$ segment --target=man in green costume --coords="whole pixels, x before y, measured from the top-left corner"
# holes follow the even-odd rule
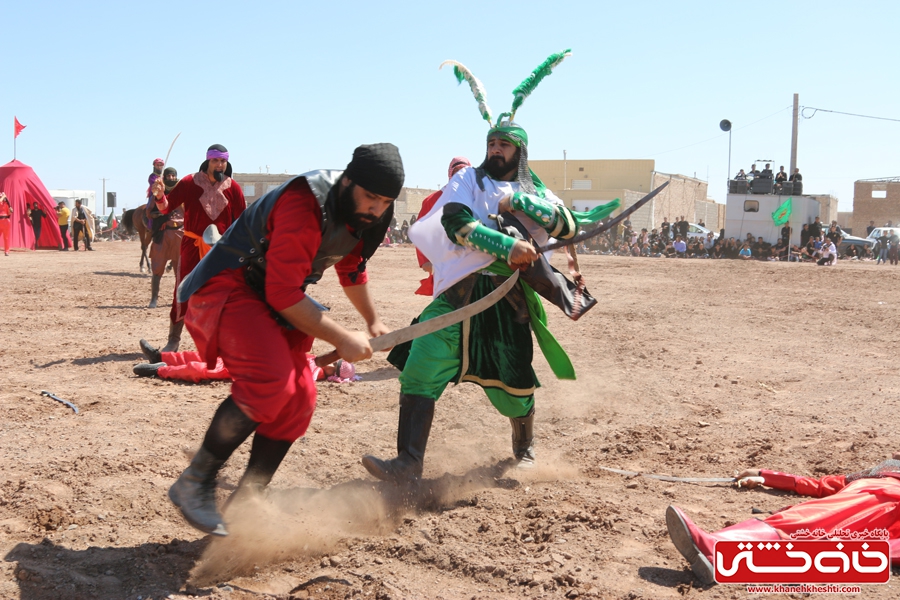
[[[526,468],[534,466],[534,391],[540,385],[532,368],[533,348],[532,331],[557,378],[576,379],[571,361],[546,327],[546,316],[539,295],[576,320],[596,303],[583,286],[569,281],[535,250],[534,244],[545,245],[554,238],[565,240],[577,235],[579,227],[607,217],[620,205],[617,200],[584,213],[569,210],[528,167],[528,139],[526,131],[512,121],[513,114],[504,113],[487,134],[487,154],[480,167],[457,172],[428,216],[416,222],[409,230],[410,238],[432,263],[434,271],[434,300],[419,317],[420,322],[449,312],[487,295],[517,268],[522,270],[520,281],[502,301],[468,320],[414,340],[393,350],[388,360],[402,370],[399,380],[401,385],[397,456],[389,461],[366,455],[361,462],[378,479],[399,482],[420,479],[436,401],[450,382],[473,382],[481,386],[496,409],[510,420],[512,427],[512,448],[519,467]],[[514,110],[544,76],[568,54],[551,55],[515,92]],[[486,121],[491,122],[480,83],[459,63],[454,63],[458,79],[469,81]]]

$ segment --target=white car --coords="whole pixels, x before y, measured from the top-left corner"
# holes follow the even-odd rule
[[[719,233],[713,232],[707,228],[693,223],[689,223],[689,226],[687,236],[689,239],[700,238],[704,240],[707,239],[708,234],[713,233],[713,238],[716,239],[719,237]]]
[[[895,235],[900,235],[900,225],[895,227],[877,227],[870,233],[866,237],[866,239],[872,240],[872,246],[877,242],[878,238],[884,235],[890,236],[892,234],[889,232],[893,231]]]

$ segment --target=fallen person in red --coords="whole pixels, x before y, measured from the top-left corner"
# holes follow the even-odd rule
[[[217,357],[215,368],[210,369],[201,355],[196,351],[173,352],[161,352],[142,340],[141,349],[150,362],[140,363],[134,366],[133,371],[136,375],[146,377],[158,377],[162,379],[184,381],[196,383],[213,380],[230,380],[231,376],[221,357]],[[315,364],[316,355],[307,353],[306,358],[314,380],[341,383],[360,381],[360,377],[356,375],[354,364],[340,359],[334,363],[320,367]]]
[[[900,565],[900,453],[894,453],[893,457],[870,469],[848,475],[832,475],[818,479],[791,475],[769,470],[746,470],[737,477],[739,486],[751,488],[761,485],[817,498],[781,510],[763,520],[751,519],[711,533],[701,530],[677,507],[669,506],[666,512],[666,521],[669,535],[678,550],[690,564],[693,572],[705,585],[714,583],[713,552],[715,541],[773,541],[791,539],[791,535],[819,530],[826,532],[820,539],[832,538],[836,530],[858,533],[866,531],[883,530],[888,532],[893,565]],[[805,535],[803,539],[817,539]]]

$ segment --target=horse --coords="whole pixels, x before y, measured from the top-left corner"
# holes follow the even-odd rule
[[[129,234],[137,233],[140,241],[141,247],[140,272],[145,273],[150,267],[150,262],[147,254],[147,250],[152,240],[151,233],[147,226],[145,219],[145,214],[146,206],[142,205],[137,208],[128,210],[123,213],[122,222]]]

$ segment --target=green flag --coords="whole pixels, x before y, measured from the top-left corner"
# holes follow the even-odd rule
[[[789,221],[792,213],[792,197],[788,197],[772,214],[773,221],[775,226],[781,226]]]

